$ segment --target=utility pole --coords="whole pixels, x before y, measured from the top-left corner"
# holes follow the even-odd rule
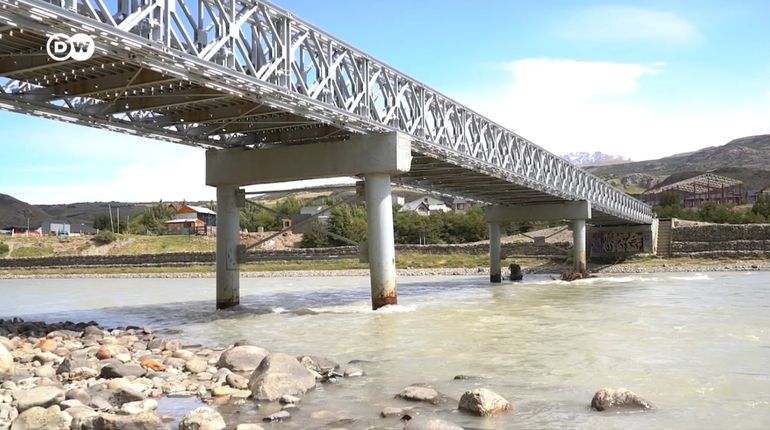
[[[111,208],[111,204],[108,203],[108,208],[110,220],[111,231],[114,233],[115,231],[113,221],[112,213]]]
[[[116,210],[117,212],[116,216],[117,218],[117,232],[119,235],[120,231],[120,211],[119,213],[120,206],[117,206]]]

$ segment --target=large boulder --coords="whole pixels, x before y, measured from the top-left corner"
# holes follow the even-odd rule
[[[409,420],[405,425],[404,430],[462,430],[464,428],[453,423],[435,417],[423,416],[416,416]]]
[[[73,418],[67,413],[62,411],[58,405],[54,405],[47,408],[39,407],[34,407],[26,410],[19,415],[13,422],[10,430],[69,430]]]
[[[432,388],[421,386],[407,386],[398,394],[394,397],[404,400],[419,402],[424,402],[434,404],[439,404],[442,400],[442,395]]]
[[[225,429],[226,425],[222,415],[210,407],[200,407],[190,412],[179,424],[178,429],[181,430],[220,430]]]
[[[300,395],[315,387],[316,380],[314,374],[299,363],[296,358],[286,354],[278,353],[272,353],[263,359],[259,366],[251,375],[249,386],[253,397],[258,400],[275,401],[285,395]]]
[[[597,391],[593,397],[591,403],[591,408],[598,411],[635,411],[656,409],[653,404],[631,391],[623,388],[604,388]]]
[[[13,356],[9,351],[4,344],[0,343],[0,380],[2,380],[6,377],[11,376],[15,373],[15,368]]]
[[[253,371],[258,367],[265,357],[269,355],[269,351],[257,346],[247,345],[235,346],[224,351],[221,355],[217,363],[218,367],[224,367],[236,372],[249,372]]]
[[[479,416],[487,416],[496,415],[510,411],[514,408],[507,400],[492,391],[485,388],[480,388],[465,392],[461,397],[459,403],[459,409]]]
[[[39,386],[29,390],[21,391],[17,394],[17,409],[21,412],[34,407],[40,407],[45,408],[59,403],[65,400],[65,393],[63,389],[55,386]]]
[[[89,420],[81,426],[80,430],[168,430],[161,419],[157,414],[150,412],[133,415],[122,415],[104,414],[94,419]]]

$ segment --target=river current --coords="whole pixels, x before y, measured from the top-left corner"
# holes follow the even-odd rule
[[[467,389],[487,386],[515,405],[516,413],[484,419],[442,409],[438,415],[470,429],[557,428],[624,429],[673,428],[770,428],[770,272],[741,273],[667,274],[608,276],[566,283],[542,275],[526,277],[525,282],[490,285],[485,277],[411,277],[399,279],[399,305],[374,312],[369,309],[368,277],[289,278],[245,278],[241,280],[242,306],[232,311],[214,311],[214,279],[0,279],[0,319],[15,316],[48,321],[95,321],[106,327],[132,325],[153,327],[185,343],[219,347],[247,338],[272,351],[329,356],[342,364],[358,359],[367,376],[325,385],[307,394],[290,422],[275,428],[329,428],[326,424],[354,429],[401,429],[397,420],[378,417],[383,406],[407,406],[392,397],[408,384],[425,383],[456,399]],[[653,402],[658,410],[646,413],[602,414],[587,408],[594,391],[603,387],[626,387]],[[262,414],[249,402],[239,408],[226,410],[228,421],[259,420]],[[454,381],[459,373],[479,378]]]

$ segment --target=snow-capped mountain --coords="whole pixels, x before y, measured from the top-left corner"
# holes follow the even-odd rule
[[[630,158],[614,155],[610,155],[599,152],[590,153],[586,152],[574,152],[561,156],[565,159],[576,165],[581,166],[601,165],[623,163],[631,161]]]

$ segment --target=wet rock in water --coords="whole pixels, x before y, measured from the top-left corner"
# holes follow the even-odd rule
[[[523,280],[523,274],[521,268],[522,267],[518,264],[513,263],[509,265],[509,280],[514,281],[519,281]]]
[[[54,386],[40,386],[21,392],[17,395],[17,407],[20,413],[21,412],[34,407],[40,407],[45,408],[56,404],[65,400],[65,393],[61,388]]]
[[[480,416],[487,416],[496,415],[510,411],[514,408],[511,403],[496,393],[485,388],[480,388],[464,392],[459,402],[459,409]]]
[[[249,345],[239,345],[225,350],[221,355],[217,364],[220,367],[224,367],[236,372],[250,372],[256,369],[270,352],[257,346]]]
[[[298,359],[302,365],[306,367],[307,369],[318,373],[323,375],[331,372],[339,368],[339,364],[331,359],[325,357],[313,356],[302,356],[298,358]]]
[[[441,402],[441,395],[435,390],[429,387],[415,386],[408,386],[395,396],[397,398],[410,401],[425,402],[433,404],[437,404]]]
[[[238,424],[235,428],[235,430],[266,430],[262,426],[255,424]]]
[[[274,413],[263,418],[263,421],[268,422],[279,422],[288,420],[292,417],[291,416],[289,412],[284,410],[281,410],[281,411]]]
[[[280,403],[285,404],[296,404],[300,403],[301,399],[299,397],[288,395],[284,395],[279,399]]]
[[[416,416],[409,420],[404,427],[404,430],[463,430],[463,428],[453,423],[435,417],[421,416]]]
[[[168,430],[160,417],[157,414],[150,412],[133,415],[122,415],[104,414],[88,421],[80,430]]]
[[[129,364],[116,364],[112,363],[101,368],[100,376],[107,379],[122,377],[140,377],[146,375],[146,370],[140,366]]]
[[[225,376],[226,383],[231,387],[237,389],[248,389],[248,379],[238,374],[234,373],[230,373]]]
[[[364,376],[364,372],[361,368],[353,366],[349,366],[347,367],[346,367],[343,373],[344,377],[348,378],[355,377],[359,377]]]
[[[274,401],[285,395],[300,395],[315,387],[316,380],[313,373],[300,364],[295,358],[289,355],[280,353],[270,353],[262,362],[256,370],[252,373],[249,384],[253,397],[258,400]]]
[[[381,417],[385,418],[390,417],[400,417],[404,414],[405,410],[403,408],[391,407],[386,407],[382,409],[380,413]]]
[[[560,280],[569,282],[582,279],[597,277],[594,275],[592,275],[587,272],[573,271],[565,271],[561,273]]]
[[[209,407],[200,407],[187,414],[179,424],[178,429],[181,430],[222,430],[227,426],[221,414]]]
[[[655,409],[654,405],[633,392],[623,388],[614,389],[610,388],[604,388],[597,391],[593,397],[591,403],[591,408],[598,411],[638,411]]]
[[[11,430],[69,430],[73,418],[67,413],[62,411],[58,405],[54,405],[47,408],[39,407],[33,407],[22,412],[13,422],[11,426]]]
[[[153,399],[147,399],[143,400],[125,403],[119,407],[119,414],[132,415],[137,415],[143,413],[151,412],[157,410],[158,406],[158,402]]]
[[[484,379],[484,378],[480,376],[459,374],[453,377],[453,380],[479,380]]]

